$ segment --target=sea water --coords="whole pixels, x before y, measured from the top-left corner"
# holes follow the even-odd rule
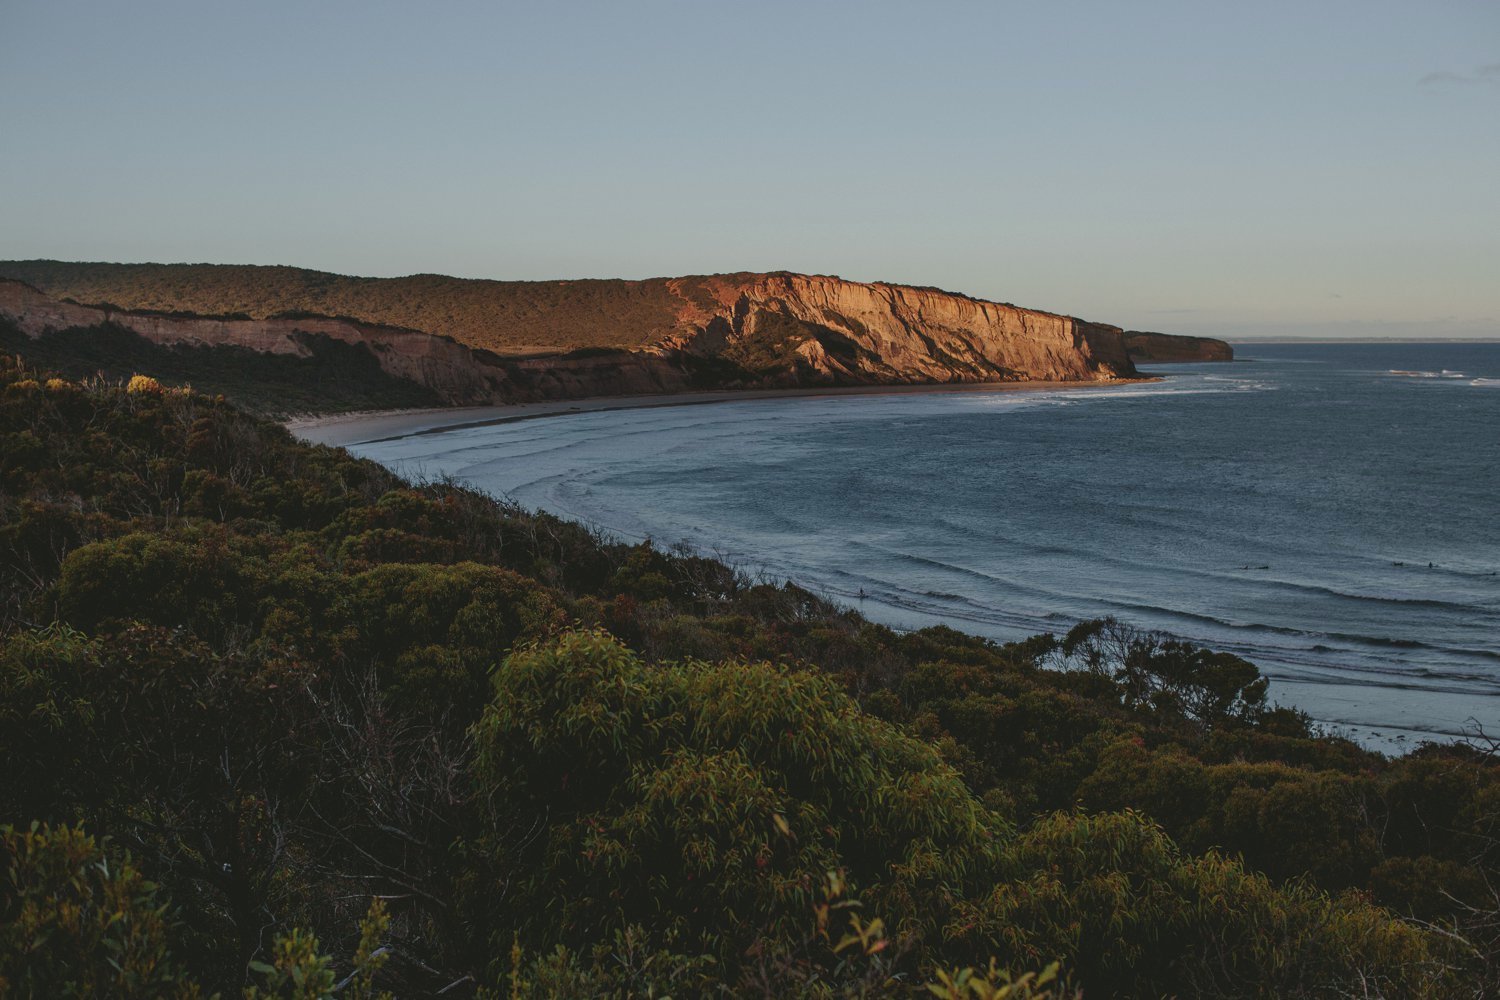
[[[1163,382],[1034,392],[966,392],[789,398],[580,414],[402,437],[352,448],[415,478],[452,476],[520,503],[598,526],[623,538],[687,543],[750,571],[795,581],[898,628],[941,623],[1001,640],[1066,630],[1078,620],[1109,616],[1244,656],[1272,678],[1272,697],[1364,742],[1390,749],[1461,734],[1470,720],[1500,730],[1500,344],[1244,344],[1235,363],[1159,366]]]

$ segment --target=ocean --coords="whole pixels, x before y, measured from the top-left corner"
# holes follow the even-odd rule
[[[1004,641],[1066,629],[1081,619],[1109,616],[1246,657],[1272,679],[1271,697],[1354,739],[1390,751],[1461,735],[1472,720],[1500,733],[1500,344],[1240,344],[1235,363],[1155,366],[1163,382],[1028,392],[973,391],[786,398],[576,414],[357,444],[350,449],[416,478],[455,477],[494,494],[600,527],[624,539],[686,544],[757,574],[792,580],[903,629],[941,623]]]

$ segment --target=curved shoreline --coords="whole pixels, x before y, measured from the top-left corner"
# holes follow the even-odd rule
[[[1103,531],[1082,547],[1073,563],[1052,553],[1045,558],[1063,576],[1050,588],[1073,587],[1034,598],[1013,592],[1036,590],[1044,560],[1012,547],[992,558],[982,542],[932,569],[907,570],[903,558],[910,548],[882,555],[842,540],[811,557],[806,543],[821,514],[794,521],[778,516],[773,530],[735,534],[742,522],[709,517],[714,486],[701,493],[670,485],[660,508],[650,495],[654,448],[650,434],[672,435],[680,428],[705,428],[716,444],[705,461],[718,470],[719,493],[735,491],[737,475],[718,440],[743,435],[783,461],[796,452],[777,450],[783,427],[795,440],[828,438],[832,428],[869,410],[887,413],[902,427],[914,417],[1000,413],[1025,441],[1057,443],[1052,430],[1071,423],[1092,442],[1105,430],[1116,429],[1096,457],[1137,452],[1143,441],[1156,440],[1163,455],[1177,452],[1169,440],[1142,433],[1170,414],[1219,414],[1219,431],[1227,413],[1241,418],[1267,408],[1293,391],[1321,393],[1325,381],[1294,357],[1279,367],[1245,359],[1238,370],[1222,364],[1152,365],[1153,385],[1096,382],[911,385],[750,392],[734,391],[587,399],[527,405],[322,418],[313,431],[347,440],[354,454],[411,468],[417,477],[465,476],[446,462],[483,464],[478,487],[532,509],[546,510],[602,529],[628,542],[643,538],[680,539],[732,562],[755,566],[765,577],[790,580],[894,628],[939,624],[1002,641],[1058,628],[1060,612],[1077,620],[1114,614],[1258,664],[1282,702],[1295,705],[1366,745],[1397,753],[1424,740],[1461,738],[1464,717],[1495,703],[1493,645],[1467,646],[1453,653],[1403,650],[1410,644],[1378,638],[1399,635],[1422,641],[1424,628],[1450,628],[1452,622],[1426,620],[1436,612],[1411,612],[1405,600],[1399,609],[1366,592],[1329,594],[1342,602],[1339,607],[1322,607],[1312,624],[1298,625],[1311,601],[1267,589],[1285,581],[1254,573],[1223,572],[1201,586],[1174,573],[1146,578],[1163,580],[1158,600],[1124,611],[1114,598],[1135,593],[1128,579],[1157,564],[1143,558],[1115,559],[1115,569],[1099,570],[1096,558],[1120,540]],[[1250,546],[1228,545],[1221,569],[1251,571],[1273,561],[1255,532],[1233,535]],[[559,490],[545,483],[586,481],[594,473],[648,492],[598,500],[591,488]],[[978,560],[1020,567],[998,575],[999,582],[954,586],[952,578],[974,568],[971,551]],[[1281,390],[1283,397],[1215,393],[1207,410],[1189,401],[1227,381],[1245,387]],[[1391,363],[1371,372],[1334,370],[1339,386],[1354,380],[1374,394],[1392,391],[1378,376]],[[1236,612],[1185,621],[1178,611],[1199,611],[1197,597],[1204,589],[1223,596],[1218,605]],[[1117,491],[1098,490],[1095,524],[1114,520],[1125,507]],[[1092,419],[1096,406],[1144,395],[1155,397],[1118,411],[1127,421]],[[557,415],[613,412],[609,417],[533,425],[522,421]],[[719,411],[664,408],[741,400],[767,403]],[[1082,454],[1070,449],[1054,456],[1067,475],[1074,476]],[[781,509],[775,493],[751,489],[761,507]],[[696,455],[693,429],[676,439],[684,455]],[[1372,572],[1388,565],[1374,556],[1348,571]],[[528,458],[501,462],[510,452],[495,444],[509,441]],[[827,495],[811,501],[818,511],[837,510]],[[1373,636],[1381,648],[1373,651],[1349,643]],[[804,539],[785,549],[777,530]],[[1181,530],[1162,524],[1179,546],[1185,544]],[[1089,397],[1059,390],[1111,389]],[[1138,473],[1120,465],[1123,477],[1139,482]],[[1283,626],[1300,628],[1293,639],[1285,639]],[[1088,460],[1089,466],[1114,467],[1116,462]],[[1210,451],[1220,455],[1226,439],[1217,439]],[[884,445],[910,448],[913,438]],[[1148,527],[1160,521],[1153,513],[1142,522]],[[1421,591],[1441,585],[1410,582]],[[888,464],[865,470],[875,477]],[[1302,560],[1301,549],[1284,558]],[[775,403],[790,396],[798,405]],[[888,555],[902,565],[882,563]],[[469,428],[447,438],[439,434]],[[1392,561],[1407,554],[1393,550]]]
[[[1163,381],[1166,376],[1146,374],[1142,377],[1093,382],[1071,381],[1047,381],[922,384],[746,390],[712,390],[699,392],[601,397],[477,407],[384,410],[297,417],[283,421],[283,426],[302,441],[339,447],[571,414],[793,398],[945,393],[978,393],[1101,389]]]

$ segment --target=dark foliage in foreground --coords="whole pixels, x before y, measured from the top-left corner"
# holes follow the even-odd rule
[[[1103,622],[1005,647],[937,627],[902,636],[792,587],[753,581],[711,559],[604,541],[581,527],[445,485],[414,487],[341,451],[308,446],[217,401],[139,381],[133,391],[65,382],[9,365],[0,382],[0,825],[0,994],[364,996],[499,993],[520,996],[866,995],[1019,996],[1470,996],[1497,989],[1500,757],[1491,745],[1431,746],[1394,761],[1310,732],[1301,716],[1265,706],[1265,685],[1249,663]]]

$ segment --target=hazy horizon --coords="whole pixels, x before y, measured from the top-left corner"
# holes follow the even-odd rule
[[[425,273],[522,281],[784,270],[925,285],[1140,329],[1223,337],[1496,337],[1500,325],[1500,8],[1486,3],[1270,5],[1213,9],[1183,2],[1050,8],[879,4],[761,5],[749,10],[688,4],[534,6],[458,4],[436,10],[342,3],[221,8],[187,3],[22,3],[0,10],[0,185],[0,259],[280,264],[375,277]]]

